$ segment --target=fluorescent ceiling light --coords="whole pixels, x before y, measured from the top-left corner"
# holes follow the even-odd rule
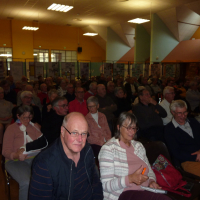
[[[39,54],[34,54],[32,55],[37,56]]]
[[[26,30],[28,30],[35,31],[39,29],[39,27],[33,27],[25,26],[21,29]]]
[[[74,7],[72,6],[64,5],[53,3],[52,5],[47,8],[47,10],[57,11],[62,12],[66,12],[72,9]]]
[[[12,54],[0,54],[1,57],[12,57]]]
[[[95,36],[99,34],[97,33],[91,33],[87,32],[89,33],[85,33],[82,35],[89,36]]]
[[[134,19],[127,21],[131,23],[135,23],[139,24],[144,23],[149,21],[151,20],[145,19],[138,18]]]

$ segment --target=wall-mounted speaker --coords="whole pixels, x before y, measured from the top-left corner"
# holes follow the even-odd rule
[[[77,50],[80,54],[82,51],[82,47],[78,47]]]

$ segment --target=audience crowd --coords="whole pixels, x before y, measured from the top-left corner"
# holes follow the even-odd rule
[[[105,78],[103,73],[98,77],[91,77],[90,81],[83,77],[77,81],[73,81],[60,77],[55,78],[49,77],[45,79],[39,75],[38,81],[31,82],[24,76],[18,81],[14,82],[13,77],[9,76],[0,82],[0,150],[3,156],[8,160],[6,166],[7,169],[19,183],[21,188],[20,196],[21,200],[26,200],[28,193],[28,186],[23,186],[23,181],[20,182],[19,177],[15,177],[18,172],[14,170],[14,164],[16,159],[24,163],[28,163],[27,172],[28,174],[32,163],[32,158],[27,161],[25,156],[21,156],[22,151],[19,149],[22,145],[26,145],[25,132],[20,141],[16,140],[15,135],[19,135],[19,123],[23,124],[31,130],[35,134],[31,141],[38,142],[37,138],[41,135],[46,139],[44,146],[50,148],[57,139],[61,136],[61,143],[50,149],[59,149],[66,141],[62,137],[63,124],[66,125],[68,120],[65,116],[72,116],[71,118],[78,120],[84,118],[87,123],[87,143],[91,145],[95,158],[100,158],[104,162],[99,164],[102,177],[103,190],[105,199],[118,199],[122,192],[127,191],[128,179],[123,180],[127,182],[121,187],[120,182],[116,183],[117,191],[111,190],[105,184],[110,184],[111,178],[107,183],[107,176],[115,172],[105,171],[111,150],[116,148],[116,152],[126,148],[131,155],[131,150],[125,145],[127,140],[123,144],[115,142],[120,138],[124,137],[124,132],[134,132],[134,139],[141,142],[148,141],[161,141],[166,144],[175,163],[181,165],[185,170],[200,177],[200,120],[198,123],[200,111],[200,77],[187,77],[183,80],[170,77],[144,77],[142,74],[139,78],[127,76],[125,80],[118,75],[113,79],[110,77]],[[117,124],[122,113],[125,113],[131,120],[134,115],[134,121],[131,123],[125,119]],[[128,144],[133,146],[137,144],[137,148],[141,148],[140,143],[134,142],[129,137]],[[42,161],[45,154],[37,159],[41,166],[47,167]],[[152,180],[155,180],[153,172],[149,169],[146,175],[150,174]],[[84,137],[85,133],[76,133],[76,137]],[[78,152],[80,153],[84,148],[85,142]],[[90,199],[90,191],[87,192],[87,198]],[[72,187],[73,193],[78,190]],[[148,182],[150,188],[154,184]],[[73,113],[79,113],[75,118]],[[68,134],[73,134],[65,128]],[[146,160],[146,155],[144,155],[142,160]],[[129,127],[133,122],[134,128]],[[30,175],[27,175],[26,179],[30,179]],[[160,188],[155,181],[156,188]],[[30,115],[26,117],[23,112]],[[86,143],[87,149],[91,148]],[[78,177],[78,172],[73,176]],[[127,130],[121,130],[123,126]],[[71,160],[77,161],[77,157]],[[146,162],[147,167],[150,168],[149,164]],[[148,186],[145,178],[145,186]],[[82,130],[79,126],[77,130]],[[68,157],[68,152],[64,150]],[[137,187],[133,187],[135,191]],[[97,193],[101,193],[100,189]],[[103,168],[101,172],[101,165]],[[54,173],[52,166],[52,173]]]

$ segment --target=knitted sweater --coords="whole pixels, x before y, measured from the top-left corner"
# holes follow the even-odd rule
[[[127,186],[125,182],[125,179],[128,174],[128,170],[129,170],[127,159],[126,150],[121,147],[119,143],[119,140],[113,137],[104,145],[102,147],[99,154],[99,161],[101,177],[101,181],[103,186],[104,198],[104,200],[118,200],[119,197],[123,191]],[[156,178],[154,172],[153,172],[146,156],[146,152],[145,149],[141,143],[133,140],[131,142],[135,150],[134,153],[142,160],[146,163],[149,169],[148,178],[156,181]]]

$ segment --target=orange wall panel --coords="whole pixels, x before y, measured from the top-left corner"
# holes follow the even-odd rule
[[[6,44],[5,48],[6,47],[12,47],[12,41],[11,26],[11,21],[6,19],[5,20],[1,19],[0,22],[2,29],[0,31],[0,47],[4,47],[3,44]]]
[[[22,29],[23,26],[32,26],[32,22],[12,20],[12,39],[13,45],[12,43],[13,51],[13,59],[14,61],[18,61],[19,58],[21,58],[21,60],[26,59],[33,59],[33,31],[23,30]]]
[[[200,26],[191,38],[192,40],[192,38],[199,39],[200,39]]]

